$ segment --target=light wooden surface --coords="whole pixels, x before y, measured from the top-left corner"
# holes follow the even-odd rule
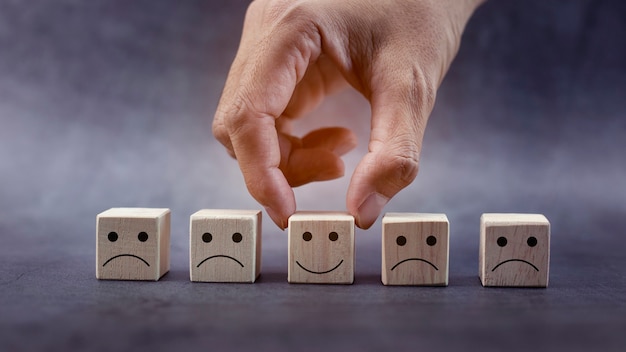
[[[481,215],[480,228],[479,265],[479,275],[483,286],[539,287],[547,287],[549,279],[550,241],[550,223],[544,215],[538,214],[499,214],[489,213]]]
[[[203,209],[190,216],[190,280],[197,282],[245,282],[254,283],[260,274],[261,264],[261,212],[257,210],[241,210]]]
[[[96,278],[101,279],[124,280],[158,280],[170,269],[170,210],[161,208],[112,208],[97,215],[96,228]]]
[[[448,286],[449,251],[449,222],[446,214],[408,213],[386,213],[382,220],[382,257],[381,278],[384,285]]]
[[[288,227],[288,282],[295,283],[353,284],[354,280],[355,249],[354,240],[354,217],[346,213],[334,212],[298,212],[290,217]]]

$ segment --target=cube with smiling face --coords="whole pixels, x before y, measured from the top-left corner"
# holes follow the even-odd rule
[[[190,280],[196,282],[243,282],[254,283],[260,274],[261,256],[261,212],[257,210],[241,210],[203,209],[190,216]]]
[[[170,263],[170,209],[142,208],[112,208],[97,215],[96,248],[96,277],[100,279],[123,280],[158,280],[169,271]]]
[[[289,217],[288,233],[288,282],[295,283],[353,284],[354,279],[354,217],[346,213],[320,212],[299,212]]]
[[[406,213],[388,213],[382,219],[382,281],[384,285],[446,286],[448,285],[449,223],[446,214]]]
[[[549,274],[550,242],[550,223],[545,216],[538,214],[497,214],[491,213],[481,215],[479,259],[479,275],[483,286],[538,287],[548,287]]]

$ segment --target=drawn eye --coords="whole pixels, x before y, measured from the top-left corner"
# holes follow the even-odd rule
[[[532,236],[528,238],[527,242],[528,246],[532,247],[536,246],[538,242],[536,238],[533,236]]]
[[[436,237],[431,235],[432,236],[428,236],[426,240],[427,245],[432,246],[434,246],[437,242],[437,241]]]
[[[407,242],[406,237],[402,236],[398,236],[396,239],[396,242],[398,246],[404,246],[406,243]]]
[[[208,243],[212,241],[212,234],[207,232],[202,235],[202,240],[203,242]]]
[[[114,242],[117,241],[118,238],[118,234],[115,232],[110,232],[107,237],[110,242]]]
[[[502,247],[506,246],[508,242],[506,238],[504,237],[499,237],[497,240],[497,242],[498,246]]]
[[[307,242],[311,240],[312,239],[312,235],[311,233],[307,231],[308,232],[304,232],[302,236],[304,241],[308,241]]]
[[[237,233],[239,232],[232,234],[232,238],[233,242],[237,243],[241,242],[243,238],[242,237],[241,233]]]
[[[329,235],[329,239],[334,242],[335,241],[338,239],[338,235],[337,232],[330,232]]]
[[[149,236],[148,235],[146,232],[140,232],[138,235],[138,240],[141,242],[145,242],[147,241]]]

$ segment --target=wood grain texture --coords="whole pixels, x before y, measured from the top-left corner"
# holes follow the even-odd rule
[[[446,286],[448,285],[449,250],[449,221],[445,214],[409,213],[386,213],[382,221],[382,256],[381,279],[384,285]]]
[[[298,212],[290,217],[288,227],[288,282],[295,283],[353,284],[354,280],[355,246],[354,241],[354,217],[346,213],[336,212]]]
[[[480,228],[479,261],[479,275],[483,286],[510,287],[547,287],[549,279],[550,241],[550,223],[544,215],[538,214],[499,214],[489,213],[481,215]]]
[[[157,281],[170,269],[170,210],[162,208],[112,208],[97,215],[96,228],[96,278],[101,279],[124,280],[152,280]]]
[[[262,220],[261,211],[255,210],[203,209],[190,216],[190,280],[196,282],[255,282],[261,272],[261,242]]]

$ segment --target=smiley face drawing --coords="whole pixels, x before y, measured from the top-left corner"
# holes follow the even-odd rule
[[[288,228],[288,245],[289,249],[288,258],[288,283],[352,284],[354,280],[354,217],[346,213],[322,212],[298,212],[290,217]]]
[[[384,285],[442,286],[448,286],[449,224],[446,214],[409,213],[387,213],[383,218],[381,279]]]
[[[194,282],[255,282],[260,274],[261,256],[261,211],[255,210],[203,209],[190,216],[190,280]]]
[[[113,208],[97,215],[96,251],[96,277],[100,279],[123,280],[158,280],[169,270],[170,240],[170,209],[138,208]]]
[[[538,214],[499,214],[490,213],[481,215],[480,249],[479,256],[479,275],[483,286],[514,287],[547,287],[549,276],[550,224],[545,216]]]

